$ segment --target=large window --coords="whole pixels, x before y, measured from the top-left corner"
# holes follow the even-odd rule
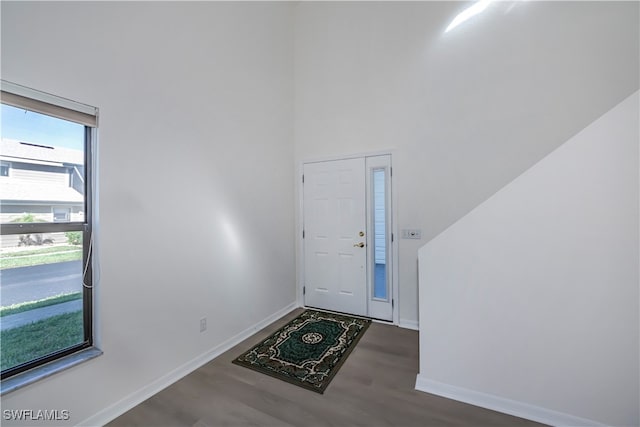
[[[92,289],[93,285],[92,256],[93,156],[97,123],[97,110],[92,107],[2,81],[0,158],[3,170],[0,185],[0,276],[1,374],[4,379],[91,347],[93,343]]]

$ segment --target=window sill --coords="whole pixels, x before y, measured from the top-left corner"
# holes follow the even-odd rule
[[[41,366],[0,381],[0,396],[2,396],[40,380],[67,369],[95,358],[103,354],[103,352],[95,347],[91,347]]]

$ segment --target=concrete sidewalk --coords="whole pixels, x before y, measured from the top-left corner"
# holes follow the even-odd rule
[[[19,313],[6,316],[0,318],[0,330],[4,331],[5,330],[21,326],[57,315],[78,311],[82,310],[82,299],[76,300],[26,311]]]

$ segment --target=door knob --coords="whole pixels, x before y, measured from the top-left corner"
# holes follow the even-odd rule
[[[358,247],[363,248],[365,245],[365,243],[361,242],[357,244],[352,245],[355,247]]]

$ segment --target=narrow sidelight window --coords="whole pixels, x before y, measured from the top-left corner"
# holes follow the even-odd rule
[[[387,272],[387,256],[386,249],[387,245],[386,238],[387,234],[386,213],[386,196],[385,191],[386,187],[385,178],[385,169],[382,168],[373,170],[373,198],[374,256],[375,267],[374,268],[374,277],[373,296],[375,299],[388,300]]]

